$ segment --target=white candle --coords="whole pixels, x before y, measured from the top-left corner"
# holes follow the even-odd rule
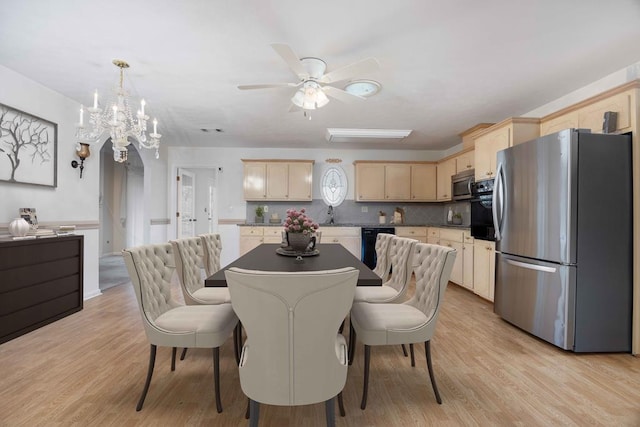
[[[144,117],[144,108],[146,103],[144,99],[142,99],[141,102],[141,112]]]
[[[154,118],[153,122],[154,128],[154,132],[152,133],[157,134],[157,120],[158,119]]]
[[[79,122],[80,126],[83,126],[83,105],[81,105],[80,112],[80,118]]]
[[[117,119],[117,110],[119,108],[115,105],[114,104],[112,108],[113,110],[113,124],[116,125],[117,125],[118,120]]]
[[[94,99],[93,108],[96,109],[98,104],[98,93],[97,88],[94,93]]]

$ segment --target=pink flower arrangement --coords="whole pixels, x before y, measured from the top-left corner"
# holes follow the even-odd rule
[[[309,234],[315,232],[319,227],[318,223],[314,223],[312,219],[306,215],[304,207],[298,211],[294,209],[289,209],[286,211],[287,217],[284,223],[284,230],[290,233],[296,233]]]

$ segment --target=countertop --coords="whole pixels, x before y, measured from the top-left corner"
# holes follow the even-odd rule
[[[387,224],[355,223],[335,223],[333,224],[319,224],[320,228],[333,227],[345,227],[378,228],[401,227],[433,227],[444,228],[465,229],[469,229],[470,225],[437,224]],[[275,224],[266,222],[264,223],[250,223],[238,224],[238,226],[251,226],[274,227],[283,227],[282,223]]]

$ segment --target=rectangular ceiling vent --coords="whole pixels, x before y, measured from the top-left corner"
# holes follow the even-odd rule
[[[336,128],[327,128],[326,139],[330,142],[381,142],[400,141],[408,136],[413,130],[381,129],[358,129]]]

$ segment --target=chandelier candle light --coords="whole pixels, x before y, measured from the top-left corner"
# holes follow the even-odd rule
[[[134,117],[129,104],[129,93],[123,89],[124,69],[130,67],[126,61],[114,59],[112,63],[120,69],[119,85],[115,89],[116,97],[115,101],[108,104],[103,109],[98,106],[98,91],[94,91],[93,106],[88,108],[90,129],[86,129],[84,123],[84,105],[80,109],[80,118],[76,134],[79,144],[88,144],[92,142],[98,142],[103,133],[108,130],[112,141],[115,161],[121,163],[127,161],[128,151],[127,147],[130,143],[130,137],[138,141],[140,148],[155,149],[155,158],[159,158],[159,146],[161,135],[157,133],[157,119],[153,119],[153,133],[149,134],[150,140],[147,139],[147,122],[149,118],[145,113],[145,99],[140,100],[140,108]]]

